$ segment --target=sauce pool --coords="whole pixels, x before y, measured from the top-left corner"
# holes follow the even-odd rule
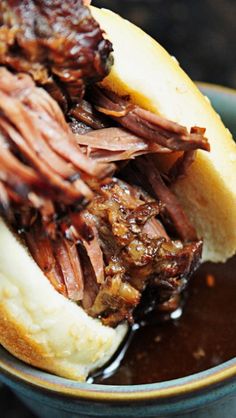
[[[154,323],[141,327],[132,333],[126,347],[118,356],[120,363],[118,368],[115,367],[119,360],[115,359],[112,365],[93,378],[94,383],[110,385],[127,385],[153,383],[183,377],[210,368],[226,361],[236,356],[236,256],[225,264],[216,264],[206,263],[194,274],[191,280],[182,316],[171,321],[160,323]]]

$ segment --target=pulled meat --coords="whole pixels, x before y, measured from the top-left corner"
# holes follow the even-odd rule
[[[1,0],[0,5],[0,64],[4,64],[18,72],[28,72],[36,82],[48,89],[51,95],[67,110],[69,102],[76,102],[83,96],[86,84],[98,81],[108,74],[111,62],[110,54],[112,49],[110,42],[104,39],[102,31],[99,26],[82,0],[58,0],[54,1],[40,0]]]
[[[62,229],[64,237],[59,235],[56,240],[50,239],[46,236],[42,225],[37,219],[25,234],[27,244],[34,258],[57,290],[71,299],[81,303],[83,307],[91,316],[100,318],[104,324],[114,326],[125,319],[132,322],[134,309],[140,303],[142,294],[147,287],[158,289],[158,296],[155,303],[161,309],[167,301],[180,293],[185,286],[191,274],[199,264],[203,242],[197,240],[183,244],[180,240],[171,240],[157,217],[163,210],[163,204],[153,199],[140,189],[129,185],[120,180],[112,180],[101,186],[87,208],[79,213],[69,212]]]
[[[24,233],[26,243],[32,255],[39,266],[47,276],[50,281],[57,291],[72,300],[77,301],[82,299],[83,295],[84,282],[83,281],[83,274],[76,246],[68,240],[63,238],[57,237],[57,240],[50,239],[45,229],[38,218],[31,226],[30,231]]]
[[[132,320],[132,312],[141,300],[141,296],[145,288],[150,286],[159,287],[160,295],[156,302],[165,301],[177,294],[184,288],[190,275],[199,264],[202,246],[202,242],[197,240],[184,244],[179,241],[172,241],[167,235],[163,227],[158,228],[157,233],[152,229],[151,235],[145,227],[150,222],[160,224],[156,218],[163,209],[162,204],[151,198],[140,189],[132,187],[121,181],[117,181],[104,186],[101,190],[100,195],[91,202],[88,209],[93,216],[97,227],[106,265],[105,270],[105,281],[101,286],[93,305],[87,311],[93,316],[100,316],[105,324],[115,325],[123,319]]]
[[[4,68],[0,68],[0,161],[1,199],[6,205],[6,194],[10,200],[17,200],[24,204],[40,209],[48,207],[51,199],[51,208],[55,203],[66,204],[75,204],[92,198],[93,193],[89,185],[89,180],[102,178],[111,172],[112,166],[98,163],[83,154],[60,109],[54,100],[43,90],[36,87],[32,79],[27,75],[13,75]]]
[[[156,153],[169,153],[170,151],[155,143],[152,143],[120,127],[111,127],[87,132],[81,135],[77,134],[76,137],[78,143],[92,159],[102,163],[116,162],[119,161],[130,160],[145,154]]]
[[[97,109],[102,113],[108,115],[123,126],[146,140],[159,144],[160,146],[173,151],[186,151],[198,149],[209,151],[210,147],[206,138],[204,137],[205,129],[194,126],[189,134],[186,128],[176,123],[170,121],[151,112],[130,103],[129,98],[123,98],[110,91],[96,87],[91,90],[91,98]]]

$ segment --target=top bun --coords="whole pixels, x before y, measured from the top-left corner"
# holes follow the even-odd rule
[[[219,116],[213,109],[207,98],[202,95],[196,86],[179,66],[176,60],[167,53],[158,43],[136,26],[112,12],[108,10],[91,7],[92,14],[104,30],[106,35],[113,44],[114,52],[114,64],[110,73],[103,81],[102,85],[120,95],[129,95],[132,102],[144,108],[187,127],[198,126],[206,128],[206,134],[211,146],[211,153],[198,150],[196,160],[190,168],[187,177],[177,181],[173,188],[187,214],[198,232],[198,236],[204,239],[203,259],[213,261],[224,261],[234,254],[236,250],[236,146],[230,133],[223,124]],[[174,158],[160,156],[159,162],[167,168]]]

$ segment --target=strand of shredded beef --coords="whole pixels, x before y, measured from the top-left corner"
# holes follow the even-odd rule
[[[82,135],[76,135],[77,141],[80,146],[85,148],[90,157],[97,161],[105,163],[133,159],[141,155],[152,153],[170,153],[171,151],[155,143],[151,143],[140,137],[122,128],[116,127],[108,127],[110,128],[101,129],[88,132]]]
[[[193,127],[189,134],[186,128],[176,123],[170,121],[153,113],[131,104],[127,99],[121,97],[110,91],[96,87],[91,90],[91,100],[99,111],[110,116],[116,121],[126,128],[149,141],[155,142],[164,147],[174,151],[185,151],[197,149],[210,150],[209,144],[206,138],[204,137],[205,129],[196,127]]]
[[[79,255],[75,244],[65,239],[58,239],[53,242],[53,248],[56,260],[61,269],[63,276],[69,299],[76,301],[82,300],[83,298],[84,285],[82,267],[81,267]]]
[[[151,158],[147,157],[137,161],[136,164],[139,169],[141,173],[145,171],[145,177],[149,183],[155,195],[163,204],[166,212],[172,221],[177,232],[179,237],[184,241],[193,241],[197,240],[196,232],[182,208],[178,200],[174,194],[165,184],[156,166]]]
[[[159,220],[154,218],[150,218],[145,224],[143,228],[143,233],[147,234],[147,236],[151,238],[160,237],[164,237],[167,241],[170,240],[170,239],[165,230],[163,226]]]
[[[88,312],[88,311],[92,305],[93,306],[94,302],[99,291],[99,286],[96,279],[94,270],[90,261],[89,257],[86,252],[86,251],[83,246],[79,246],[79,250],[80,254],[84,277],[84,291],[82,303],[83,308]]]
[[[91,263],[96,278],[96,282],[100,284],[104,282],[104,273],[103,254],[99,242],[98,232],[94,222],[94,220],[90,213],[86,211],[81,212],[83,213],[75,214],[71,214],[70,218],[73,225],[78,235],[77,238],[80,239],[86,251]],[[86,229],[89,227],[92,233],[89,237],[84,237],[84,234],[80,232],[83,228],[84,225],[86,225]]]
[[[39,266],[46,275],[50,281],[57,291],[67,297],[68,295],[63,275],[59,265],[56,261],[53,251],[52,241],[50,239],[40,223],[34,223],[31,227],[29,232],[24,235],[27,245],[33,257]]]

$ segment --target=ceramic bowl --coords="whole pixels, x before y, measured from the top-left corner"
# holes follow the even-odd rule
[[[110,418],[129,418],[146,417],[165,418],[169,417],[182,418],[234,418],[236,414],[236,358],[206,371],[183,378],[155,384],[131,386],[112,386],[84,384],[78,383],[43,372],[24,364],[13,357],[3,349],[0,349],[0,380],[11,388],[24,403],[37,415],[42,418],[93,418],[97,417]],[[212,85],[200,84],[202,91],[209,97],[216,109],[220,113],[226,124],[236,136],[236,92],[230,89]]]

